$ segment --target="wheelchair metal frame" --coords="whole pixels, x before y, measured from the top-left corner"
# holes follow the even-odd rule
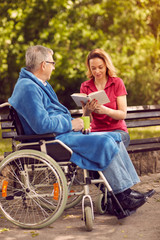
[[[28,224],[22,223],[22,224],[13,220],[10,216],[7,216],[7,213],[3,212],[3,208],[0,199],[0,208],[2,212],[7,218],[7,219],[11,221],[15,224],[21,227],[28,228],[40,228],[44,227],[53,222],[62,214],[65,208],[67,208],[67,202],[68,194],[71,196],[80,196],[77,202],[75,200],[75,204],[79,203],[82,198],[82,209],[83,219],[85,222],[86,230],[91,231],[93,227],[94,211],[93,206],[92,199],[89,193],[89,185],[92,184],[100,185],[104,185],[105,190],[102,194],[98,207],[99,214],[102,214],[106,212],[107,208],[105,208],[105,205],[107,205],[107,191],[111,194],[112,198],[118,207],[118,212],[115,208],[115,214],[118,218],[122,218],[130,215],[130,212],[124,211],[119,202],[115,196],[107,180],[101,171],[98,171],[100,178],[98,179],[92,179],[89,175],[89,171],[83,168],[83,181],[81,184],[84,189],[77,192],[71,192],[68,190],[67,194],[65,193],[63,197],[67,199],[62,199],[63,203],[59,214],[55,217],[51,217],[51,219],[41,223],[36,223],[32,225],[27,223]],[[40,152],[42,153],[43,157],[48,159],[48,163],[50,168],[54,168],[54,164],[58,172],[60,171],[61,176],[64,174],[62,182],[62,185],[67,186],[67,180],[65,176],[68,170],[68,166],[72,165],[68,158],[63,160],[58,161],[48,155],[47,150],[47,144],[58,144],[69,153],[70,157],[72,154],[72,150],[67,146],[59,140],[54,139],[49,141],[47,136],[40,136],[39,140],[37,135],[32,136],[20,135],[16,130],[17,136],[12,136],[12,148],[15,155],[20,153],[24,154],[25,153],[30,152],[36,155],[37,151],[37,156],[41,156]],[[2,160],[0,167],[0,171],[3,170],[3,166],[8,159],[12,154]],[[29,185],[29,179],[27,179],[27,172],[24,171],[24,178],[26,177],[25,183]],[[11,107],[8,102],[4,104],[0,105],[0,109],[7,106]],[[71,186],[77,174],[73,174],[73,179],[70,180]],[[36,146],[40,146],[40,151],[36,150],[32,150]],[[62,173],[57,166],[57,163],[63,171]],[[74,203],[70,205],[68,203],[68,207],[74,206]],[[47,201],[47,200],[43,199],[45,206]],[[12,119],[16,125],[16,119]],[[33,141],[35,136],[37,137],[36,141]],[[49,139],[54,136],[50,135]],[[30,142],[23,142],[23,140],[28,141]],[[12,107],[12,111],[16,112]],[[38,200],[40,204],[41,205],[40,199]],[[17,143],[18,140],[21,143]],[[79,167],[75,167],[76,170]],[[86,207],[86,202],[88,203]],[[104,205],[104,210],[102,208]],[[53,215],[55,213],[50,213]],[[69,187],[66,188],[69,189]],[[89,207],[88,205],[89,201]]]

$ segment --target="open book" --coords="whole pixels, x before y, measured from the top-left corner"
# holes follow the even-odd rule
[[[83,101],[85,103],[89,100],[91,100],[96,99],[98,102],[98,104],[105,104],[109,102],[110,102],[110,101],[107,95],[104,90],[100,90],[100,91],[93,92],[87,95],[88,94],[82,93],[75,93],[71,95],[72,99],[74,100],[77,105],[77,106],[81,107],[82,105],[81,101]]]

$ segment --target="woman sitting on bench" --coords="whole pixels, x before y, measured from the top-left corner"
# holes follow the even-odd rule
[[[83,108],[83,116],[90,116],[91,120],[92,120],[91,125],[91,132],[104,131],[113,131],[121,133],[122,140],[126,148],[127,148],[130,142],[130,136],[129,136],[126,124],[124,120],[126,116],[127,110],[127,101],[126,97],[127,93],[123,80],[117,77],[115,68],[109,56],[106,52],[101,49],[95,49],[90,52],[87,57],[86,63],[87,69],[87,76],[89,80],[82,83],[80,90],[81,93],[89,94],[96,91],[100,90],[104,90],[109,98],[110,102],[103,105],[98,104],[97,100],[88,101],[86,105],[82,102]]]

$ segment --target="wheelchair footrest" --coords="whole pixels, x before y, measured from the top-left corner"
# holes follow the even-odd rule
[[[107,197],[108,205],[108,213],[109,213],[116,216],[119,219],[121,219],[129,216],[136,212],[136,210],[132,210],[124,209],[123,208],[120,203],[116,197],[113,192],[109,192]]]
[[[133,211],[128,210],[124,210],[124,212],[118,212],[114,215],[116,215],[118,219],[122,219],[131,215],[137,211],[135,210],[131,210]]]

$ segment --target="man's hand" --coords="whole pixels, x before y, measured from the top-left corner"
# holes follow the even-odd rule
[[[84,123],[82,119],[80,118],[76,118],[72,120],[72,130],[77,131],[82,131],[82,130],[84,127]]]

